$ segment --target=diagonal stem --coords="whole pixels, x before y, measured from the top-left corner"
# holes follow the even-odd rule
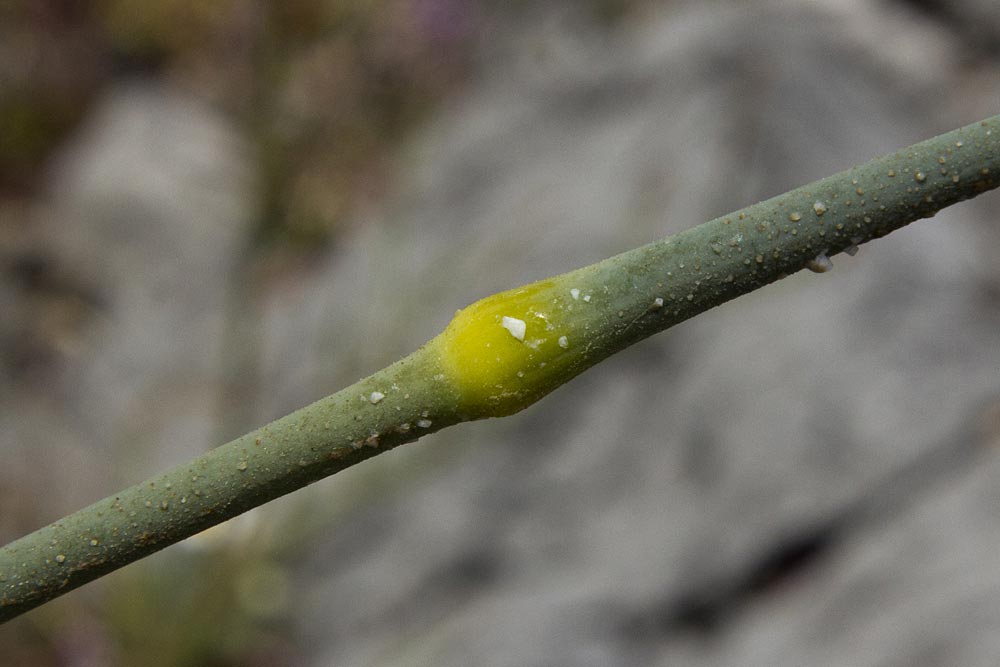
[[[443,333],[406,358],[338,392],[230,442],[186,464],[106,498],[0,548],[0,623],[114,570],[234,516],[423,435],[463,421],[515,413],[615,352],[706,310],[807,267],[821,271],[828,267],[829,258],[1000,185],[1000,115],[912,146],[599,263],[483,299],[460,312]]]

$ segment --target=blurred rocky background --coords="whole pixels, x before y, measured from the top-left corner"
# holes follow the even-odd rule
[[[6,0],[0,6],[0,536],[3,543],[333,391],[407,353],[440,330],[454,311],[481,296],[600,259],[1000,110],[1000,6],[992,0],[641,1],[345,0],[88,1]],[[460,426],[380,457],[175,546],[0,627],[0,663],[14,665],[548,665],[995,665],[1000,643],[1000,197],[991,193],[866,246],[825,275],[798,274],[635,346],[513,418]]]

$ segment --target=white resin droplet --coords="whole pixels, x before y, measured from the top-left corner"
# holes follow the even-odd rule
[[[507,330],[515,338],[520,341],[524,340],[526,329],[526,323],[522,320],[513,317],[503,316],[501,322],[501,326]]]
[[[805,267],[816,273],[824,273],[832,270],[833,266],[832,262],[826,254],[826,251],[820,253],[817,257],[807,263]]]

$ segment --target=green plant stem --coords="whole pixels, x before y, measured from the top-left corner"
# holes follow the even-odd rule
[[[822,271],[830,257],[1000,185],[1000,116],[995,116],[880,158],[664,239],[569,273],[488,298],[462,311],[443,333],[406,358],[345,389],[211,451],[193,461],[109,497],[0,548],[0,622],[6,621],[70,590],[209,527],[382,452],[458,422],[515,413],[614,352],[688,318],[808,266]],[[525,326],[523,333],[507,326],[515,319]]]

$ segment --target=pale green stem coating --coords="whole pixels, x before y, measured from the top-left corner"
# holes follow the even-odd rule
[[[422,435],[468,419],[505,414],[523,408],[596,363],[635,342],[704,311],[810,265],[823,267],[825,259],[1000,185],[1000,115],[910,147],[686,231],[548,281],[535,292],[568,304],[568,286],[590,295],[592,308],[575,308],[565,317],[583,342],[552,365],[558,372],[540,373],[536,382],[518,388],[503,405],[471,400],[447,362],[447,345],[438,337],[407,358],[343,390],[216,449],[187,464],[100,501],[0,549],[0,623],[98,577],[243,512]]]
[[[438,378],[433,357],[422,350],[357,383],[215,449],[182,466],[115,494],[0,548],[0,623],[118,568],[262,504],[392,448],[462,420],[455,412],[440,408],[457,402]]]
[[[826,178],[580,270],[594,284],[607,289],[609,309],[601,335],[601,356],[608,356],[644,338],[734,298],[810,266],[822,272],[827,258],[889,233],[917,219],[932,217],[938,210],[1000,186],[1000,116],[995,116]],[[653,306],[656,298],[663,298],[662,310]]]

